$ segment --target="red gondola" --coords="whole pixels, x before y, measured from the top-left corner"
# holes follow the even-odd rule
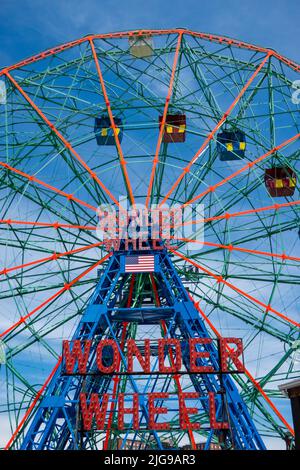
[[[266,187],[271,197],[279,197],[292,196],[294,193],[296,185],[296,174],[291,168],[287,167],[273,167],[265,170],[265,176],[264,178]]]
[[[151,36],[131,36],[133,37],[129,37],[129,41],[130,51],[131,55],[136,58],[144,58],[151,57],[153,54],[153,42]]]

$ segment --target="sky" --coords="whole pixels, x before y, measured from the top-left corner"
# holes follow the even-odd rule
[[[244,3],[239,0],[165,0],[84,0],[1,0],[0,19],[0,67],[8,65],[48,48],[80,37],[84,35],[143,28],[160,28],[183,27],[197,31],[219,34],[228,36],[275,49],[280,53],[300,63],[299,35],[300,31],[300,6],[298,0],[253,0]]]

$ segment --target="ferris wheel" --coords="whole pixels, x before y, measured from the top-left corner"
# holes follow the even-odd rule
[[[99,205],[111,205],[118,208],[122,197],[126,197],[130,204],[188,207],[197,204],[203,205],[204,236],[198,243],[184,235],[168,249],[177,272],[202,316],[210,334],[243,338],[246,375],[234,375],[236,385],[262,438],[268,443],[275,438],[292,443],[293,432],[287,399],[278,390],[280,383],[300,377],[299,299],[300,233],[299,190],[300,170],[299,131],[300,123],[296,84],[299,79],[300,66],[272,50],[225,37],[179,29],[166,30],[147,30],[91,35],[50,49],[0,71],[1,91],[1,158],[0,236],[1,244],[0,285],[0,418],[5,431],[0,447],[19,448],[59,362],[62,340],[72,337],[108,262],[108,252],[97,233]],[[156,337],[161,325],[144,324],[142,330],[134,320],[125,333],[131,338]],[[132,306],[151,284],[141,278],[131,290]],[[174,427],[171,446],[177,448],[187,443],[188,433]],[[97,443],[112,448],[118,437],[118,430],[110,430]],[[126,386],[126,377],[114,383],[114,393]],[[195,441],[206,439],[209,433],[205,430],[195,432]],[[181,387],[189,392],[189,384],[182,379]]]

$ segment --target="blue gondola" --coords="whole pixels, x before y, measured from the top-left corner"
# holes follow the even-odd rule
[[[103,116],[95,118],[95,124],[94,129],[96,140],[98,145],[115,145],[115,139],[113,130],[111,126],[110,120],[108,116]],[[114,117],[114,122],[116,127],[116,131],[120,142],[121,143],[123,135],[122,121],[121,118]]]
[[[218,134],[217,139],[217,148],[221,161],[226,161],[237,160],[241,159],[245,157],[246,144],[246,140],[245,135],[242,131],[236,130],[224,130]]]

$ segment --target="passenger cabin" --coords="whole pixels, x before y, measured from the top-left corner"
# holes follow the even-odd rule
[[[166,119],[162,140],[165,143],[172,143],[185,142],[186,130],[186,114],[167,114]],[[162,122],[163,120],[163,116],[159,116],[159,129],[161,129]]]
[[[129,46],[131,55],[136,58],[145,58],[149,57],[153,55],[153,44],[152,37],[150,36],[132,36],[130,37],[129,38]]]
[[[115,139],[113,130],[111,126],[110,120],[108,116],[103,116],[95,119],[95,124],[94,129],[96,140],[98,145],[115,145]],[[114,121],[116,128],[116,133],[119,139],[121,144],[123,134],[122,123],[121,118],[114,117]]]
[[[246,139],[245,135],[242,131],[236,130],[224,130],[218,134],[217,139],[217,148],[219,155],[221,161],[239,160],[245,157],[246,143]]]
[[[281,197],[292,196],[294,193],[296,185],[296,174],[291,168],[287,167],[274,167],[265,170],[265,174],[264,179],[266,187],[271,197]]]

